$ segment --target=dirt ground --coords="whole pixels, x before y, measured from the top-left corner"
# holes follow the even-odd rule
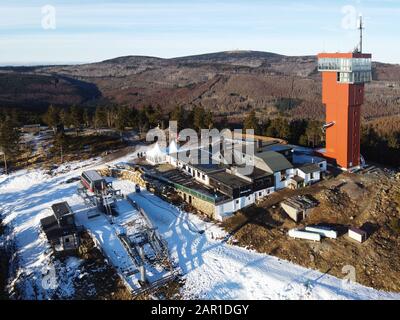
[[[74,280],[75,295],[74,295],[73,299],[82,300],[129,300],[133,298],[130,293],[126,288],[122,281],[119,277],[115,269],[106,262],[104,257],[100,251],[94,246],[94,242],[87,233],[83,233],[81,240],[81,244],[79,252],[79,257],[84,260],[80,267],[81,276],[75,279]]]
[[[239,245],[252,248],[260,252],[270,254],[297,264],[342,278],[348,273],[343,268],[347,266],[353,266],[356,271],[356,281],[364,285],[388,291],[400,292],[400,174],[389,176],[382,173],[360,174],[342,173],[335,177],[321,182],[313,186],[298,190],[284,190],[276,193],[258,205],[237,214],[222,224],[225,229],[232,234],[230,241]],[[284,198],[300,194],[308,194],[318,200],[319,204],[301,223],[297,224],[289,218],[279,205]],[[289,238],[287,234],[289,229],[302,226],[319,224],[330,226],[337,230],[339,235],[338,239],[323,239],[320,243],[305,240]],[[369,233],[369,237],[367,241],[361,244],[347,237],[347,231],[349,226],[361,227]]]
[[[68,148],[64,149],[63,156],[63,163],[80,160],[85,160],[100,156],[104,157],[104,161],[110,161],[127,154],[133,150],[129,148],[126,142],[121,141],[120,137],[105,136],[93,134],[76,136],[73,134],[68,134]],[[38,142],[26,141],[21,144],[21,151],[16,160],[10,163],[11,169],[16,170],[24,168],[43,168],[50,169],[56,165],[61,163],[61,158],[58,152],[54,153],[52,149],[54,136],[49,136]],[[37,150],[33,152],[34,146]]]

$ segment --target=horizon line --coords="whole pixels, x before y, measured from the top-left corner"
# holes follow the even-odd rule
[[[168,57],[164,57],[147,55],[139,54],[125,55],[117,56],[96,61],[97,60],[79,61],[40,61],[34,62],[36,61],[17,62],[13,61],[5,62],[0,62],[0,68],[15,67],[36,67],[57,66],[61,66],[68,65],[68,66],[100,63],[111,60],[127,57],[139,57],[160,59],[167,60],[171,60],[175,59],[193,57],[205,55],[209,55],[221,53],[239,53],[252,52],[267,53],[285,57],[316,57],[317,54],[291,55],[276,53],[277,52],[254,50],[226,50],[224,51],[205,52],[201,53],[180,56]],[[400,63],[389,62],[385,62],[374,60],[372,62],[384,63],[382,64],[400,65]]]

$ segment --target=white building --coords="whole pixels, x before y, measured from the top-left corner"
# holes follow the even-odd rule
[[[278,190],[286,188],[298,188],[315,183],[321,179],[321,174],[326,168],[326,161],[320,158],[317,163],[309,162],[293,164],[294,151],[291,146],[276,144],[270,144],[262,148],[258,145],[253,154],[248,154],[245,147],[231,150],[234,164],[225,162],[226,153],[220,152],[212,154],[207,150],[197,149],[180,148],[174,140],[167,149],[161,149],[157,142],[147,151],[146,156],[147,161],[154,165],[166,163],[177,169],[184,175],[177,180],[171,182],[176,185],[184,198],[189,204],[200,207],[203,212],[205,207],[207,212],[215,219],[221,220],[235,212],[248,206]],[[252,169],[246,174],[239,168],[245,164]],[[204,201],[210,204],[206,205]]]

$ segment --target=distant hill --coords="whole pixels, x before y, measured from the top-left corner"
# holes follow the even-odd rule
[[[125,104],[139,108],[149,104],[158,105],[167,111],[179,104],[189,108],[197,105],[213,110],[216,114],[239,117],[251,110],[256,110],[259,115],[269,117],[284,113],[291,117],[323,118],[324,109],[321,103],[321,90],[320,75],[316,69],[316,56],[286,56],[268,52],[248,51],[230,51],[167,59],[139,56],[125,56],[96,63],[68,66],[16,67],[0,68],[0,106],[34,107],[52,104],[63,106],[75,104],[85,106],[93,106],[101,104]],[[366,119],[373,119],[400,113],[400,65],[387,64],[375,62],[373,66],[374,81],[367,85],[366,103],[362,113]]]

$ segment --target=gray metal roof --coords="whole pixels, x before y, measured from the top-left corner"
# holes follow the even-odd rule
[[[65,216],[69,215],[73,215],[73,213],[70,207],[67,202],[64,202],[60,203],[54,204],[51,206],[55,216],[58,219],[60,219]]]
[[[321,171],[321,169],[319,165],[314,163],[310,163],[312,164],[306,164],[298,168],[298,169],[307,174]]]
[[[308,209],[316,207],[319,203],[314,199],[309,196],[305,195],[301,196],[296,196],[285,200],[281,203],[296,209]]]
[[[293,165],[281,154],[277,152],[273,151],[267,151],[260,153],[256,154],[256,158],[257,157],[264,161],[267,166],[269,167],[271,172],[276,172],[288,169],[293,168]]]
[[[171,155],[178,160],[206,174],[211,174],[209,173],[224,171],[226,170],[226,166],[222,164],[218,163],[214,163],[210,153],[207,151],[199,149],[192,152],[190,150],[186,151],[182,151],[176,154]]]
[[[242,187],[250,185],[252,185],[252,183],[234,175],[224,171],[225,172],[220,172],[214,173],[210,175],[210,179],[213,179],[229,187],[235,188]]]
[[[86,175],[85,176],[93,182],[97,181],[104,180],[102,177],[97,171],[93,170],[88,170],[90,171],[86,171],[82,173]]]

